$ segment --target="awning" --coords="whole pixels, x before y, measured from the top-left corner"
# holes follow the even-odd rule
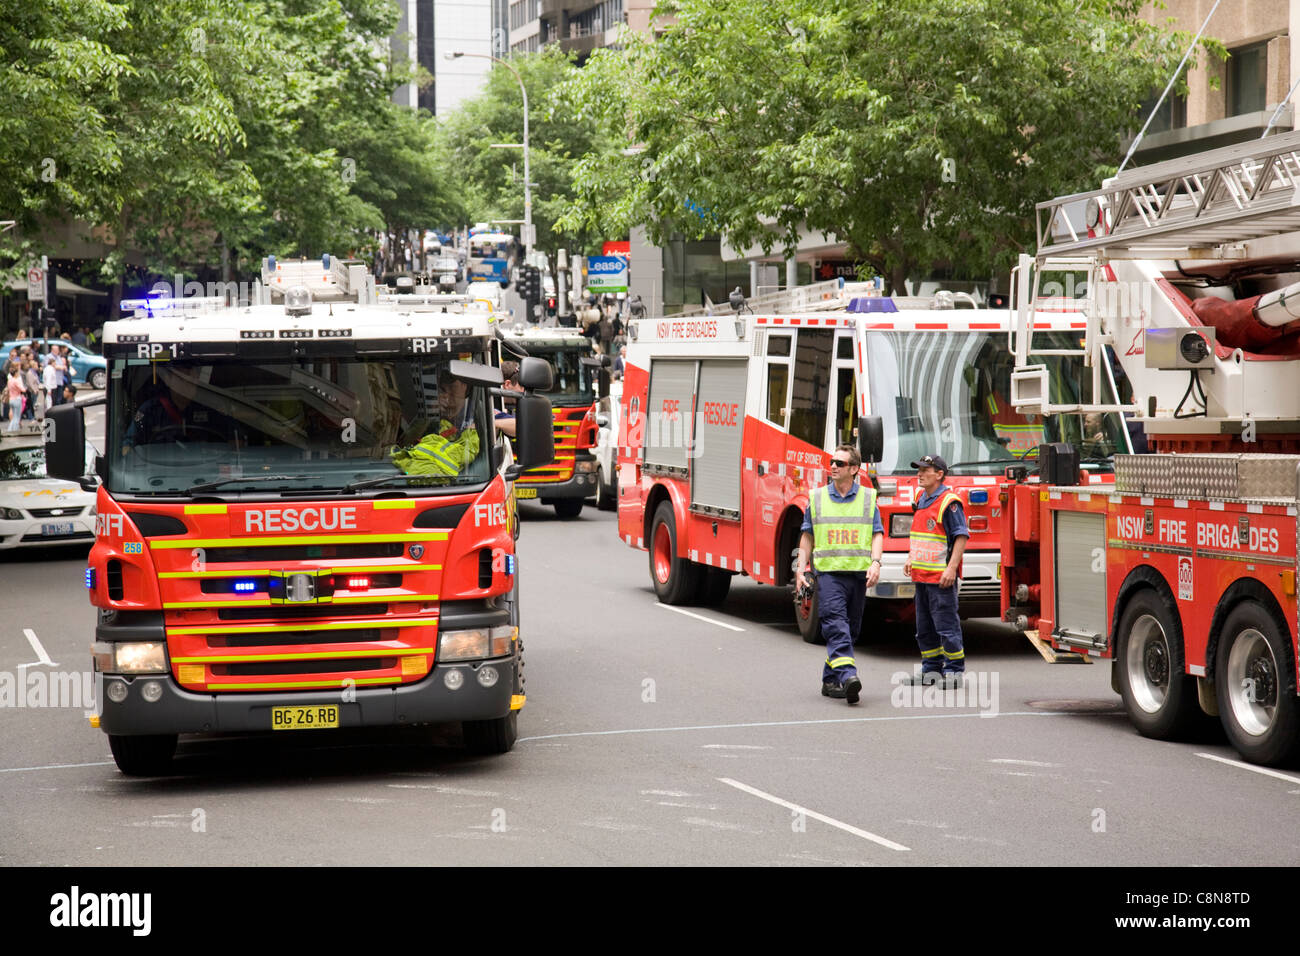
[[[56,294],[62,296],[77,296],[82,295],[96,297],[107,297],[109,293],[86,288],[62,276],[56,276]],[[13,292],[21,292],[25,294],[27,290],[27,284],[25,279],[17,279],[8,283],[8,289]]]

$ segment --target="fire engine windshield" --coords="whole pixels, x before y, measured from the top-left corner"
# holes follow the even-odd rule
[[[107,477],[109,492],[131,494],[177,494],[216,482],[223,491],[338,490],[353,483],[391,477],[382,488],[479,485],[491,477],[487,396],[482,389],[448,374],[449,355],[258,360],[179,360],[153,365],[143,360],[113,359],[110,373],[119,382],[109,391]]]
[[[540,393],[547,396],[554,406],[567,407],[590,405],[596,400],[595,376],[599,373],[596,368],[581,365],[580,358],[593,354],[589,350],[570,348],[548,348],[529,343],[528,350],[531,355],[545,359],[551,364],[554,371],[554,385],[552,390]]]
[[[912,474],[911,462],[926,454],[939,454],[951,464],[953,474],[980,475],[1000,474],[1009,462],[1035,456],[1040,442],[1070,442],[1078,447],[1086,469],[1108,472],[1112,454],[1128,451],[1125,425],[1118,414],[1039,416],[1018,414],[1010,402],[1013,360],[1006,347],[1006,333],[883,331],[866,332],[872,413],[882,416],[885,436],[884,451],[878,474]],[[1083,404],[1115,402],[1107,377],[1103,374],[1103,396],[1095,403],[1091,395],[1092,370],[1084,366],[1081,356],[1041,356],[1049,371],[1052,402]],[[1037,333],[1033,341],[1036,349],[1080,349],[1079,333]]]

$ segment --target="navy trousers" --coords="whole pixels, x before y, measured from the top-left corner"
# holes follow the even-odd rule
[[[958,613],[958,587],[956,583],[951,587],[944,589],[941,585],[917,582],[915,597],[916,623],[916,640],[921,653],[923,673],[963,673],[965,663],[961,628]]]
[[[865,572],[817,572],[816,579],[819,618],[822,634],[826,642],[827,655],[823,670],[823,682],[842,683],[850,677],[857,677],[856,662],[853,656],[853,643],[859,634],[865,606]]]

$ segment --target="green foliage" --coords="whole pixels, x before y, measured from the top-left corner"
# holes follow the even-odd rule
[[[398,17],[392,0],[49,0],[36,3],[0,2],[0,164],[17,174],[0,180],[0,218],[19,219],[20,232],[4,236],[4,251],[20,267],[38,247],[41,233],[66,220],[80,220],[116,247],[101,265],[105,278],[120,276],[130,254],[143,255],[147,267],[162,274],[212,268],[225,258],[251,266],[264,254],[365,253],[381,231],[439,226],[460,216],[460,201],[443,174],[432,117],[395,106],[389,94],[407,75],[388,62],[387,46]]]
[[[724,231],[733,245],[793,248],[802,227],[834,234],[893,285],[940,260],[979,276],[1009,264],[1017,252],[1032,247],[1034,203],[1096,185],[1122,158],[1121,141],[1141,125],[1140,103],[1165,82],[1190,37],[1169,34],[1138,19],[1138,0],[678,0],[659,4],[675,17],[658,40],[630,37],[622,50],[600,51],[561,93],[571,112],[598,117],[635,156],[609,150],[582,158],[574,173],[578,201],[560,223],[563,228],[589,228],[602,221],[613,233],[644,222],[659,242],[676,232],[693,238]]]
[[[529,135],[534,221],[539,249],[567,248],[573,252],[598,252],[602,240],[621,235],[598,215],[557,228],[557,222],[570,211],[576,197],[573,175],[579,160],[584,157],[616,158],[617,150],[594,114],[578,114],[556,99],[556,92],[579,72],[570,59],[553,47],[540,54],[514,55],[510,60],[527,89],[529,106]],[[475,219],[524,219],[523,158],[521,149],[493,149],[491,143],[523,143],[523,99],[518,80],[510,70],[497,64],[491,71],[485,91],[447,119],[441,131],[447,154],[465,192],[465,205]]]

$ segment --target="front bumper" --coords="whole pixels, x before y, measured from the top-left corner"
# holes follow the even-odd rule
[[[967,552],[963,557],[958,603],[961,616],[999,616],[1001,598],[998,574],[999,556],[996,552]],[[876,585],[867,591],[867,597],[889,600],[912,600],[915,596],[915,585],[902,569],[908,557],[905,552],[886,552],[882,557],[881,575]]]
[[[124,735],[271,731],[271,707],[285,706],[337,705],[340,709],[340,728],[393,726],[495,719],[510,714],[519,664],[517,651],[512,657],[473,662],[436,664],[429,675],[416,683],[384,688],[348,688],[345,701],[343,690],[299,692],[205,694],[181,689],[169,674],[133,676],[96,674],[96,698],[100,706],[100,728],[111,735]],[[150,680],[162,684],[162,696],[152,703],[145,700],[140,690]],[[107,695],[108,684],[121,681],[128,686],[126,698],[115,704]],[[483,687],[478,680],[480,670],[491,667],[498,673],[492,687]],[[460,687],[449,690],[444,677],[451,671],[461,671]]]
[[[73,517],[24,518],[12,520],[0,519],[0,549],[62,545],[92,545],[95,539],[93,518],[82,515]],[[42,525],[72,524],[72,533],[46,536],[42,532]]]

